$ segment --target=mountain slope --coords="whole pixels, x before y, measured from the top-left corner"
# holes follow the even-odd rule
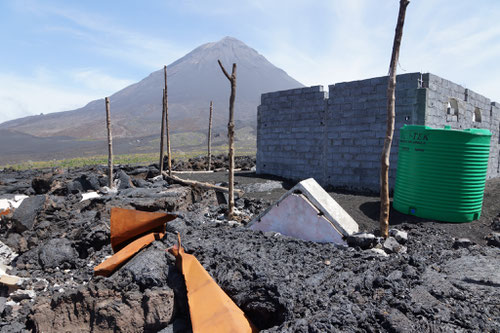
[[[237,39],[230,37],[226,37],[219,41],[202,45],[168,66],[167,69],[170,128],[175,132],[206,130],[208,121],[208,101],[213,100],[215,105],[214,120],[214,128],[225,126],[227,120],[230,85],[217,64],[219,58],[229,72],[233,62],[237,63],[237,87],[235,107],[235,117],[237,125],[255,125],[256,115],[261,93],[304,86],[272,64],[256,51]],[[160,127],[163,81],[163,69],[159,69],[142,80],[123,89],[110,96],[113,137],[140,137],[159,133]],[[45,115],[27,117],[0,124],[0,128],[41,137],[67,136],[79,139],[100,139],[106,136],[104,121],[105,115],[103,99],[91,102],[82,108],[75,110]]]

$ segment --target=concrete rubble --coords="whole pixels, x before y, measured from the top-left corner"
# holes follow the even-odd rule
[[[2,242],[0,242],[0,265],[10,265],[10,264],[18,255],[18,254],[14,252],[11,248]]]
[[[358,225],[352,218],[313,178],[309,178],[300,182],[281,197],[278,201],[265,211],[250,222],[249,228],[253,230],[268,231],[278,232],[284,235],[309,241],[322,242],[331,242],[340,245],[346,245],[344,238],[358,231]]]
[[[82,197],[81,202],[87,200],[98,198],[101,196],[98,192],[92,191],[93,192],[82,193]]]

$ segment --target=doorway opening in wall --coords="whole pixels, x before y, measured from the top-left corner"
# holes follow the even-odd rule
[[[475,107],[472,120],[474,122],[482,122],[481,115],[481,110],[477,107]]]
[[[446,121],[449,122],[458,122],[458,118],[459,110],[458,102],[455,98],[450,98],[446,106]]]
[[[450,98],[447,104],[447,110],[446,108],[447,114],[448,115],[458,115],[458,111],[459,109],[457,100],[453,98]]]

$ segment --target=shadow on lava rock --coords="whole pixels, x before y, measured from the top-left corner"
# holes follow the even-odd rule
[[[431,221],[422,218],[411,215],[404,214],[394,209],[391,201],[391,206],[389,218],[390,226],[398,225],[404,223],[408,223],[412,224],[425,222],[429,222]],[[378,223],[380,216],[380,200],[376,201],[373,201],[362,203],[359,207],[360,210],[364,215]]]
[[[251,178],[253,182],[258,179],[262,180],[263,182],[268,181],[278,181],[282,183],[283,189],[287,190],[288,191],[289,190],[296,185],[299,181],[295,181],[283,178],[278,176],[266,174],[257,174],[253,171],[250,172],[246,171],[242,171],[238,172],[235,172],[235,176],[249,178]]]

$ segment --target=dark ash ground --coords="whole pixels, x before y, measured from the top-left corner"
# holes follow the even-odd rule
[[[466,224],[436,223],[391,211],[391,226],[408,232],[407,252],[384,255],[376,251],[357,248],[338,248],[332,245],[300,241],[271,233],[254,232],[245,228],[245,224],[294,185],[279,179],[257,176],[251,172],[241,172],[236,175],[237,188],[245,189],[246,195],[237,201],[241,223],[228,223],[223,216],[226,208],[214,192],[168,184],[165,180],[151,178],[158,173],[155,167],[117,167],[117,177],[121,180],[119,193],[81,202],[81,192],[101,189],[107,182],[104,167],[92,167],[61,172],[54,170],[16,172],[4,169],[0,174],[0,198],[16,194],[39,195],[24,211],[2,219],[0,227],[0,240],[20,254],[11,264],[10,273],[26,279],[14,295],[3,287],[0,298],[1,332],[39,331],[48,332],[181,332],[190,331],[184,281],[173,265],[174,259],[164,251],[175,243],[176,231],[180,233],[187,251],[194,254],[211,275],[259,328],[268,332],[500,332],[500,249],[494,238],[484,239],[500,229],[500,180],[488,181],[481,220]],[[109,209],[114,206],[152,211],[179,212],[179,218],[169,223],[167,236],[141,252],[109,278],[93,277],[92,268],[112,253],[109,243]],[[334,191],[330,195],[358,222],[361,230],[373,232],[378,226],[378,197]],[[225,171],[209,174],[180,174],[184,178],[221,183],[228,179]],[[455,241],[466,236],[470,241]]]

